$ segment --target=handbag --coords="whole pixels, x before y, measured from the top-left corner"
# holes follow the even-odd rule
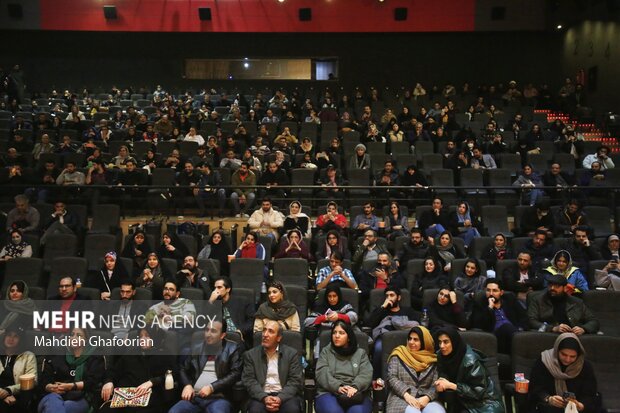
[[[358,391],[351,397],[349,397],[345,394],[337,394],[337,400],[340,406],[345,410],[352,406],[362,404],[364,401],[365,396],[363,392]]]
[[[110,408],[140,407],[144,407],[148,406],[152,392],[152,389],[149,389],[147,393],[140,396],[136,396],[137,387],[121,387],[119,388],[115,388],[114,391],[110,406]]]

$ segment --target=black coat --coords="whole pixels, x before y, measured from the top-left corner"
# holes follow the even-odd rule
[[[424,233],[431,225],[436,224],[441,224],[445,230],[450,230],[450,219],[447,210],[442,208],[439,212],[439,215],[435,214],[433,210],[425,211],[421,214],[419,221],[419,227]]]
[[[505,291],[509,291],[515,293],[526,292],[531,288],[534,290],[541,290],[544,286],[544,281],[540,276],[538,272],[531,267],[528,271],[528,280],[525,282],[519,282],[520,278],[519,270],[517,265],[515,265],[505,269],[501,275]],[[500,276],[498,273],[496,276]]]
[[[486,294],[479,294],[474,301],[470,322],[472,328],[478,328],[488,332],[493,332],[496,323],[495,312],[489,308]],[[516,298],[512,293],[508,292],[501,297],[501,308],[508,319],[515,327],[525,329],[527,325],[527,315],[524,309],[519,303]]]

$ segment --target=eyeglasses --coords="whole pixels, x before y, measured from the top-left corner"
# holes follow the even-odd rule
[[[72,287],[74,285],[70,284],[67,284],[69,285],[59,285],[59,289],[67,289]]]

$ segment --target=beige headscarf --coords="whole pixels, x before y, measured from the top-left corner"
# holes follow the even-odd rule
[[[553,349],[544,350],[541,354],[541,358],[543,363],[555,380],[555,389],[557,395],[562,395],[567,391],[566,380],[576,378],[581,372],[585,358],[585,351],[577,335],[573,333],[562,333],[555,341]],[[577,359],[563,370],[558,355],[562,342],[568,338],[572,342],[576,341],[580,350]],[[562,347],[563,348],[569,348],[574,349],[574,345]]]

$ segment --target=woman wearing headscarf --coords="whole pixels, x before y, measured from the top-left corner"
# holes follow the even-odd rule
[[[449,326],[464,330],[467,322],[463,308],[458,302],[456,292],[450,290],[449,286],[446,284],[439,289],[436,299],[429,305],[428,312],[430,320],[430,326],[432,331],[434,332],[444,327]]]
[[[400,345],[393,350],[388,359],[387,383],[390,392],[387,401],[387,413],[444,413],[445,411],[442,405],[436,401],[437,393],[434,384],[438,377],[436,365],[437,356],[434,352],[434,341],[429,330],[422,326],[412,327],[409,332],[406,345]]]
[[[601,249],[601,254],[604,260],[612,260],[614,254],[617,255],[620,253],[620,238],[617,234],[613,234],[608,237],[606,242]]]
[[[129,239],[126,243],[121,255],[123,257],[132,259],[133,264],[132,275],[137,276],[141,272],[145,265],[147,257],[152,251],[151,248],[146,240],[146,236],[143,229],[139,228]]]
[[[286,236],[281,238],[279,245],[279,249],[274,258],[300,258],[308,261],[312,261],[308,246],[303,239],[300,230],[294,229],[288,232]]]
[[[189,254],[187,247],[185,245],[180,239],[177,234],[173,232],[167,231],[162,236],[162,243],[156,249],[156,253],[160,260],[166,258],[175,259],[177,262],[177,267],[180,267],[183,262],[184,258]]]
[[[32,322],[32,315],[36,308],[34,301],[29,296],[29,290],[28,285],[23,281],[17,280],[12,282],[7,290],[5,298],[2,303],[3,310],[0,317],[0,335],[12,325],[25,325]]]
[[[112,366],[106,370],[101,391],[101,399],[105,402],[98,412],[117,412],[133,413],[137,412],[154,413],[161,411],[161,407],[166,403],[163,397],[166,372],[177,368],[174,356],[167,354],[163,342],[165,333],[160,328],[141,328],[132,338],[140,339],[140,345],[135,349],[136,354],[121,355],[116,357]],[[114,393],[114,389],[119,387],[136,387],[136,395],[147,394],[150,390],[151,394],[147,407],[131,408],[112,409],[106,401],[110,400]]]
[[[23,413],[28,412],[27,405],[27,401],[20,397],[21,389],[19,377],[26,374],[32,375],[36,385],[37,377],[37,363],[35,355],[29,351],[24,351],[24,331],[18,323],[13,323],[4,332],[2,336],[2,351],[0,354],[0,412]]]
[[[408,217],[402,214],[400,206],[395,200],[390,202],[389,214],[384,218],[385,228],[388,240],[394,240],[400,236],[405,236],[409,235],[410,231],[408,221]]]
[[[237,249],[234,253],[235,258],[256,258],[260,259],[265,260],[266,254],[266,250],[263,244],[259,242],[259,238],[257,232],[250,232],[246,234],[246,235],[244,240]],[[269,275],[269,270],[268,265],[266,262],[264,268],[263,274],[266,281]]]
[[[458,275],[454,282],[454,290],[463,293],[465,300],[465,307],[466,311],[469,311],[476,293],[484,290],[484,286],[487,276],[481,274],[481,270],[479,262],[476,258],[471,258],[466,260],[462,273]]]
[[[101,355],[94,355],[96,348],[89,345],[89,335],[86,330],[79,328],[72,328],[69,340],[70,344],[65,355],[55,355],[45,359],[39,385],[46,394],[38,404],[38,413],[56,413],[60,412],[85,413],[101,404],[98,399],[98,387],[102,380],[105,368],[104,360]]]
[[[479,222],[476,215],[473,212],[467,202],[462,201],[457,204],[456,210],[450,217],[451,230],[453,235],[463,239],[466,247],[469,247],[474,238],[478,238],[481,236],[477,228]]]
[[[435,289],[448,283],[449,279],[442,269],[440,265],[435,258],[429,256],[424,259],[423,269],[421,273],[415,275],[411,287],[411,297],[412,307],[416,309],[421,310],[423,306],[423,299],[424,291],[428,289]]]
[[[372,409],[372,402],[366,393],[370,387],[372,379],[372,368],[366,351],[358,347],[356,336],[351,326],[343,321],[337,321],[331,329],[331,343],[321,351],[316,368],[317,396],[315,400],[315,412],[320,413],[370,413]]]
[[[438,244],[432,236],[428,238],[430,246],[429,249],[429,255],[433,256],[438,261],[445,272],[449,272],[454,259],[466,257],[463,251],[462,251],[453,244],[451,232],[445,231],[440,234]]]
[[[569,400],[574,402],[579,412],[590,413],[598,412],[600,407],[597,395],[597,382],[592,365],[585,358],[586,353],[578,337],[573,333],[563,333],[556,338],[553,348],[543,351],[531,370],[528,396],[530,407],[529,411],[535,411],[549,413],[563,413],[569,399],[563,398],[566,392],[574,393],[574,397]]]
[[[147,257],[145,265],[138,277],[135,280],[135,286],[151,290],[154,298],[161,298],[161,292],[162,292],[165,280],[169,279],[172,275],[167,273],[165,265],[163,266],[156,253],[150,253]]]
[[[529,164],[525,164],[522,171],[519,175],[517,179],[513,182],[512,187],[521,188],[521,199],[523,204],[533,206],[540,200],[541,200],[545,194],[544,190],[539,188],[545,185],[544,184],[539,174],[533,171],[533,167]]]
[[[10,241],[4,246],[0,252],[0,262],[5,261],[16,258],[27,258],[32,256],[33,252],[32,248],[30,244],[23,240],[23,232],[19,229],[12,229],[10,233]]]
[[[112,290],[120,287],[122,282],[129,279],[129,277],[123,265],[117,260],[117,255],[113,250],[105,254],[103,266],[93,281],[93,287],[98,289],[100,291],[102,300],[110,300]]]
[[[445,327],[438,330],[437,339],[439,348],[438,357],[438,364],[439,378],[435,382],[436,389],[447,404],[449,413],[466,411],[470,413],[504,413],[505,409],[500,393],[482,361],[483,356],[464,342],[456,329],[451,327]]]
[[[580,294],[589,290],[588,283],[584,275],[579,268],[573,265],[572,258],[569,252],[565,250],[559,250],[554,256],[549,266],[542,271],[545,279],[548,274],[553,275],[560,275],[567,279],[567,291],[573,294]]]
[[[348,170],[359,169],[371,169],[371,160],[370,156],[366,151],[366,145],[359,143],[355,148],[355,153],[350,157],[348,166]]]
[[[277,281],[273,281],[268,285],[267,292],[267,301],[261,304],[255,314],[254,332],[259,332],[263,330],[266,320],[277,321],[284,330],[300,332],[300,320],[297,308],[291,301],[287,300],[284,285]]]
[[[317,302],[311,313],[304,321],[304,326],[307,328],[313,326],[317,328],[320,336],[320,332],[326,328],[331,328],[336,321],[342,321],[348,324],[355,325],[359,319],[358,315],[353,307],[350,303],[343,299],[342,295],[341,286],[334,284],[329,284],[325,289],[325,293],[322,300]],[[318,336],[315,345],[315,357],[319,357],[320,345]]]
[[[302,204],[298,201],[294,201],[289,204],[289,213],[286,217],[283,224],[282,230],[286,233],[292,229],[296,229],[300,231],[303,236],[307,236],[311,235],[310,219],[306,213],[302,212]]]
[[[493,244],[482,254],[481,259],[484,260],[487,266],[487,269],[494,270],[498,260],[499,261],[510,259],[514,259],[514,253],[510,247],[508,246],[506,236],[501,233],[497,233],[494,237]]]
[[[230,265],[228,261],[228,257],[231,253],[228,243],[225,239],[225,234],[220,230],[216,230],[211,236],[203,249],[199,252],[198,257],[199,260],[204,259],[214,259],[220,262],[220,275],[229,276],[230,272]]]
[[[329,230],[326,235],[324,242],[318,244],[316,255],[317,260],[324,259],[329,259],[329,258],[333,252],[338,252],[342,255],[343,259],[351,259],[351,254],[347,246],[346,238],[340,236],[337,230]]]

